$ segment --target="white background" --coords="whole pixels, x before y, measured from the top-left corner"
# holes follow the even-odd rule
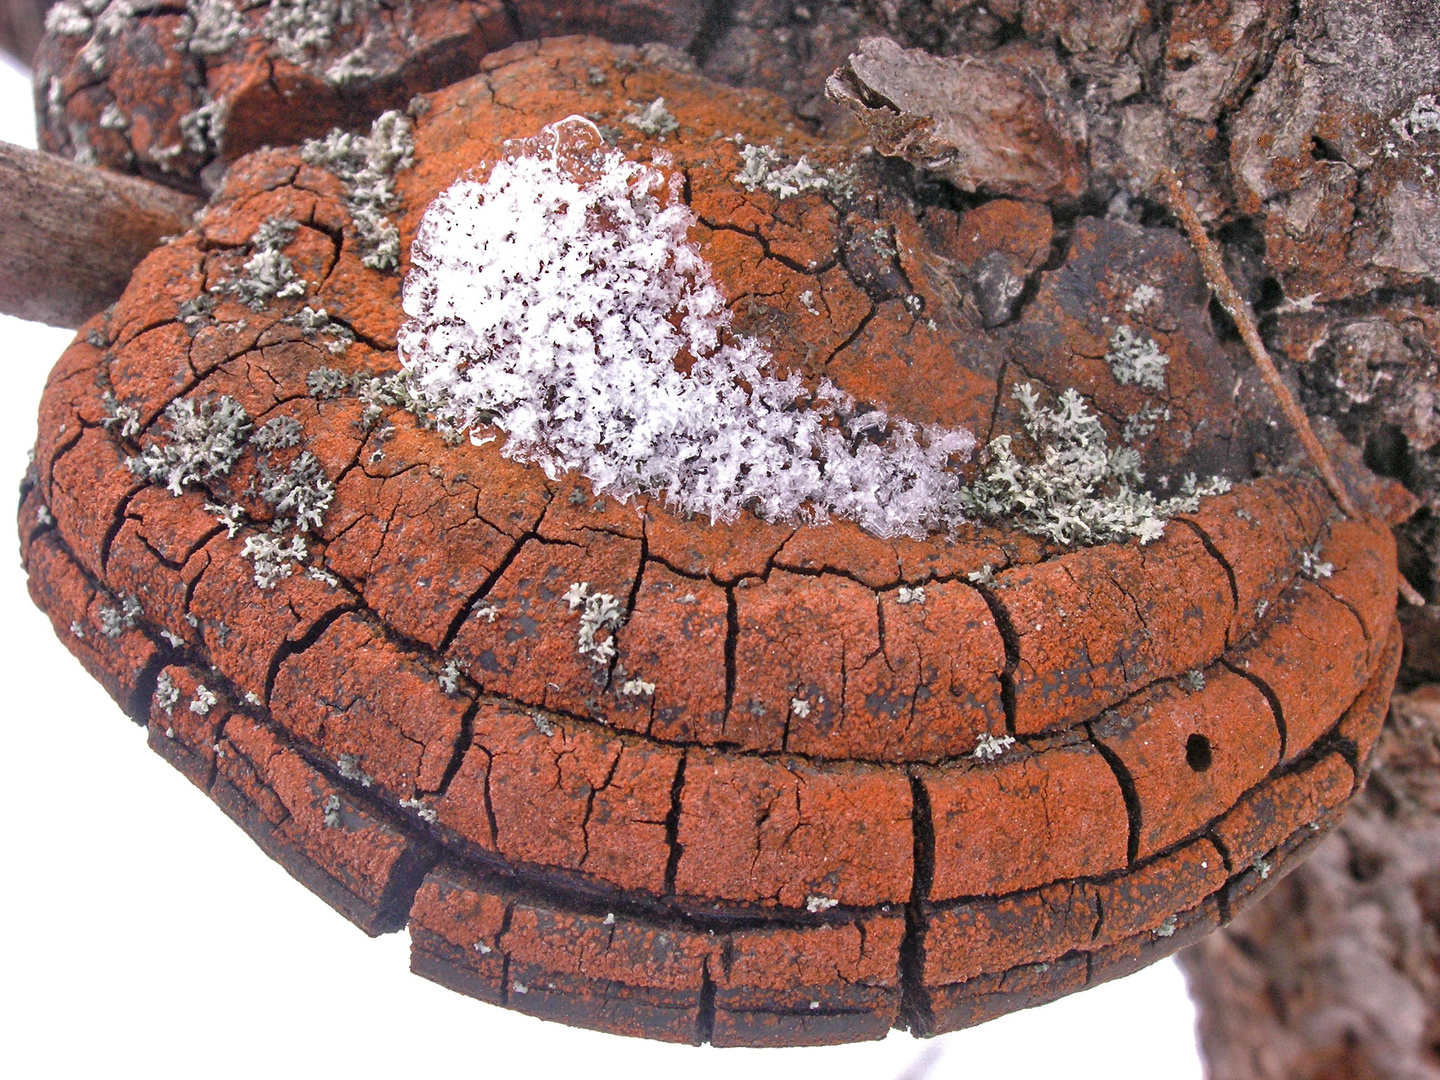
[[[804,1077],[877,1080],[935,1078],[1199,1080],[1191,1007],[1178,969],[1168,961],[1122,981],[926,1043],[897,1032],[882,1042],[841,1048],[752,1050],[675,1047],[569,1029],[472,1001],[408,974],[408,938],[402,933],[370,941],[274,865],[207,798],[146,748],[143,730],[132,724],[68,654],[27,597],[12,525],[3,524],[7,556],[0,574],[0,652],[5,700],[0,788],[8,807],[0,897],[0,1072],[15,1077],[146,1075],[152,1077],[296,1076],[537,1077],[799,1080]],[[0,484],[13,494],[23,473],[44,377],[71,334],[0,316],[0,364],[10,402],[0,429]],[[0,60],[0,139],[34,146],[27,78]]]

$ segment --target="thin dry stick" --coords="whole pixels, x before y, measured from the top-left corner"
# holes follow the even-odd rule
[[[1327,453],[1310,426],[1307,416],[1298,404],[1283,381],[1264,345],[1248,306],[1225,271],[1218,247],[1208,235],[1173,171],[1165,167],[1160,172],[1160,178],[1167,187],[1172,207],[1186,229],[1211,289],[1234,321],[1262,376],[1278,399],[1282,410],[1342,511],[1351,519],[1361,517],[1335,471]]]
[[[1209,286],[1234,321],[1251,356],[1335,500],[1346,516],[1355,519],[1362,517],[1335,471],[1328,454],[1311,428],[1308,418],[1283,381],[1261,338],[1253,315],[1224,268],[1219,249],[1206,231],[1174,172],[1168,167],[1160,169],[1159,177],[1167,188],[1172,208],[1181,221],[1198,256]],[[1398,575],[1399,591],[1409,603],[1423,607],[1425,600],[1402,575]]]

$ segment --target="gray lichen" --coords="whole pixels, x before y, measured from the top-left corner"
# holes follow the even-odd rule
[[[1116,329],[1110,338],[1110,348],[1104,357],[1116,379],[1121,385],[1134,385],[1157,392],[1164,392],[1166,388],[1165,370],[1170,360],[1152,339],[1138,335],[1128,328],[1123,326]]]
[[[367,774],[361,769],[358,758],[355,754],[343,753],[337,757],[337,767],[340,774],[343,778],[360,784],[364,787],[370,787],[373,783],[373,778]]]
[[[178,703],[180,696],[180,691],[174,684],[168,672],[162,671],[157,679],[154,702],[168,716],[173,716],[173,708]]]
[[[399,266],[400,244],[398,229],[389,216],[398,206],[394,185],[395,174],[413,162],[412,120],[402,111],[391,110],[378,117],[365,136],[336,129],[323,139],[306,141],[301,148],[302,157],[309,164],[326,169],[342,181],[346,189],[345,201],[360,248],[364,265],[379,270],[392,270]]]
[[[122,636],[125,631],[134,627],[143,612],[138,598],[128,593],[121,593],[119,597],[119,607],[103,606],[98,610],[101,631],[108,638],[114,640]]]
[[[324,344],[326,349],[334,355],[343,354],[346,349],[355,339],[355,335],[347,326],[331,318],[325,309],[314,310],[307,305],[298,312],[281,320],[284,324],[297,326],[306,337],[325,336],[332,339]]]
[[[151,443],[139,456],[127,459],[127,465],[132,473],[152,483],[164,483],[177,498],[186,486],[227,475],[242,453],[252,426],[248,414],[235,398],[225,395],[214,401],[176,400],[166,407],[163,415],[168,424],[164,443]]]
[[[623,120],[648,136],[662,138],[678,130],[679,124],[676,118],[666,105],[664,97],[658,97],[635,113],[628,114]]]
[[[985,735],[977,743],[970,756],[976,760],[983,762],[991,762],[1003,756],[1016,742],[1015,737],[1008,735],[999,736]]]
[[[298,421],[288,416],[276,416],[267,421],[255,431],[250,440],[252,445],[262,452],[269,452],[298,446],[301,441],[302,428]]]
[[[253,310],[260,311],[273,300],[304,295],[307,282],[297,276],[290,259],[283,252],[283,248],[293,240],[299,225],[293,220],[272,217],[265,219],[249,241],[254,254],[242,265],[240,276],[211,288],[215,291],[230,293]]]
[[[593,592],[587,582],[574,582],[562,597],[571,611],[580,610],[580,622],[577,634],[577,652],[597,665],[603,665],[616,655],[613,634],[624,623],[625,611],[623,603],[612,594]],[[610,635],[602,639],[597,635],[606,630],[610,631]]]
[[[276,529],[286,529],[293,523],[296,528],[303,530],[319,529],[323,522],[323,518],[335,495],[335,489],[314,454],[307,450],[302,453],[284,473],[277,473],[262,461],[259,465],[261,487],[258,494],[277,512]]]
[[[763,190],[781,200],[809,191],[823,191],[830,188],[831,182],[827,176],[816,172],[804,156],[792,163],[787,163],[783,153],[770,146],[753,144],[741,147],[742,169],[732,179],[748,191]]]
[[[1218,476],[1198,485],[1193,474],[1184,478],[1179,495],[1161,501],[1139,487],[1144,481],[1139,454],[1126,446],[1110,450],[1104,427],[1073,387],[1062,392],[1055,408],[1043,407],[1030,384],[1021,384],[1012,392],[1021,409],[1023,425],[1034,449],[1033,460],[1020,461],[1007,434],[992,441],[986,451],[987,468],[960,497],[968,513],[984,521],[1009,521],[1024,530],[1068,546],[1113,542],[1133,537],[1146,544],[1163,534],[1166,517],[1197,509],[1200,497],[1229,490],[1230,482]]]
[[[252,560],[254,567],[254,579],[257,586],[263,590],[273,589],[281,580],[291,577],[296,565],[303,563],[309,553],[304,538],[297,534],[284,543],[279,535],[264,533],[246,536],[241,557]]]

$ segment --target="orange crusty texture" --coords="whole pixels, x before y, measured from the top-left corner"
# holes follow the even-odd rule
[[[828,1043],[958,1028],[1132,971],[1207,933],[1254,897],[1336,817],[1372,750],[1398,661],[1393,543],[1384,527],[1338,519],[1318,483],[1302,475],[1252,479],[1170,522],[1160,540],[1066,550],[1009,527],[966,525],[953,536],[881,541],[842,521],[822,526],[685,520],[645,497],[623,505],[481,446],[454,444],[394,400],[401,274],[365,266],[346,185],[290,148],[242,159],[194,230],[151,255],[118,305],[85,326],[50,378],[20,515],[31,593],[85,667],[150,731],[150,742],[301,881],[370,934],[410,928],[414,970],[461,992],[563,1022],[663,1040],[756,1046]],[[922,202],[884,163],[860,161],[846,190],[780,197],[737,184],[742,139],[839,171],[847,155],[806,138],[770,100],[648,65],[627,48],[570,38],[492,56],[481,75],[432,95],[414,125],[413,163],[395,176],[402,253],[436,193],[563,115],[590,114],[631,157],[667,150],[698,222],[693,232],[744,333],[763,339],[778,364],[919,421],[968,426],[983,438],[1020,431],[1010,389],[1078,387],[1115,436],[1147,392],[1117,382],[1103,358],[1115,324],[1134,327],[1166,350],[1169,419],[1142,446],[1150,471],[1248,474],[1256,412],[1237,357],[1212,336],[1195,262],[1176,233],[1082,218],[1057,257],[1045,209],[999,199],[973,207]],[[248,419],[230,466],[170,491],[125,465],[174,434],[173,401],[216,404],[228,397]],[[261,589],[253,547],[283,513],[266,493],[308,453],[324,506],[299,555]],[[998,250],[1028,269],[1033,292],[1018,321],[982,330],[957,286],[977,261]],[[270,220],[294,221],[282,247],[298,291],[251,307],[227,289],[254,256],[252,237]],[[576,585],[616,600],[621,615],[595,627],[614,652],[601,663],[577,646],[586,608],[565,599]],[[660,142],[624,119],[660,96],[680,125]],[[1127,311],[1140,283],[1159,290],[1160,303]],[[264,450],[248,437],[298,431]]]

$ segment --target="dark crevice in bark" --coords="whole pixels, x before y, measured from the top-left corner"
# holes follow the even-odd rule
[[[934,830],[928,794],[920,777],[912,772],[910,779],[912,802],[912,845],[913,873],[911,895],[905,909],[906,930],[900,948],[900,966],[901,998],[898,1020],[914,1034],[924,1036],[933,1032],[934,1022],[929,994],[924,985],[924,937],[926,929],[925,905],[933,884],[935,852]]]
[[[1015,632],[1009,613],[991,588],[976,586],[976,591],[983,599],[990,611],[1002,640],[1005,656],[1005,665],[1000,675],[1002,706],[1005,714],[1006,732],[1015,737],[1017,729],[1016,675],[1020,658],[1019,639]]]
[[[664,823],[668,853],[664,876],[664,888],[666,895],[674,896],[679,863],[683,850],[678,838],[685,770],[689,754],[681,754],[671,788],[671,804]]]
[[[1278,696],[1265,680],[1223,656],[1220,661],[1227,669],[1252,683],[1266,699],[1273,713],[1279,737],[1279,760],[1284,761],[1288,748],[1288,740],[1287,727],[1283,707]]]
[[[1096,736],[1092,724],[1086,724],[1085,728],[1091,743],[1110,767],[1118,783],[1126,809],[1128,821],[1127,866],[1133,867],[1137,860],[1142,823],[1142,807],[1134,781],[1127,767],[1119,756]]]

